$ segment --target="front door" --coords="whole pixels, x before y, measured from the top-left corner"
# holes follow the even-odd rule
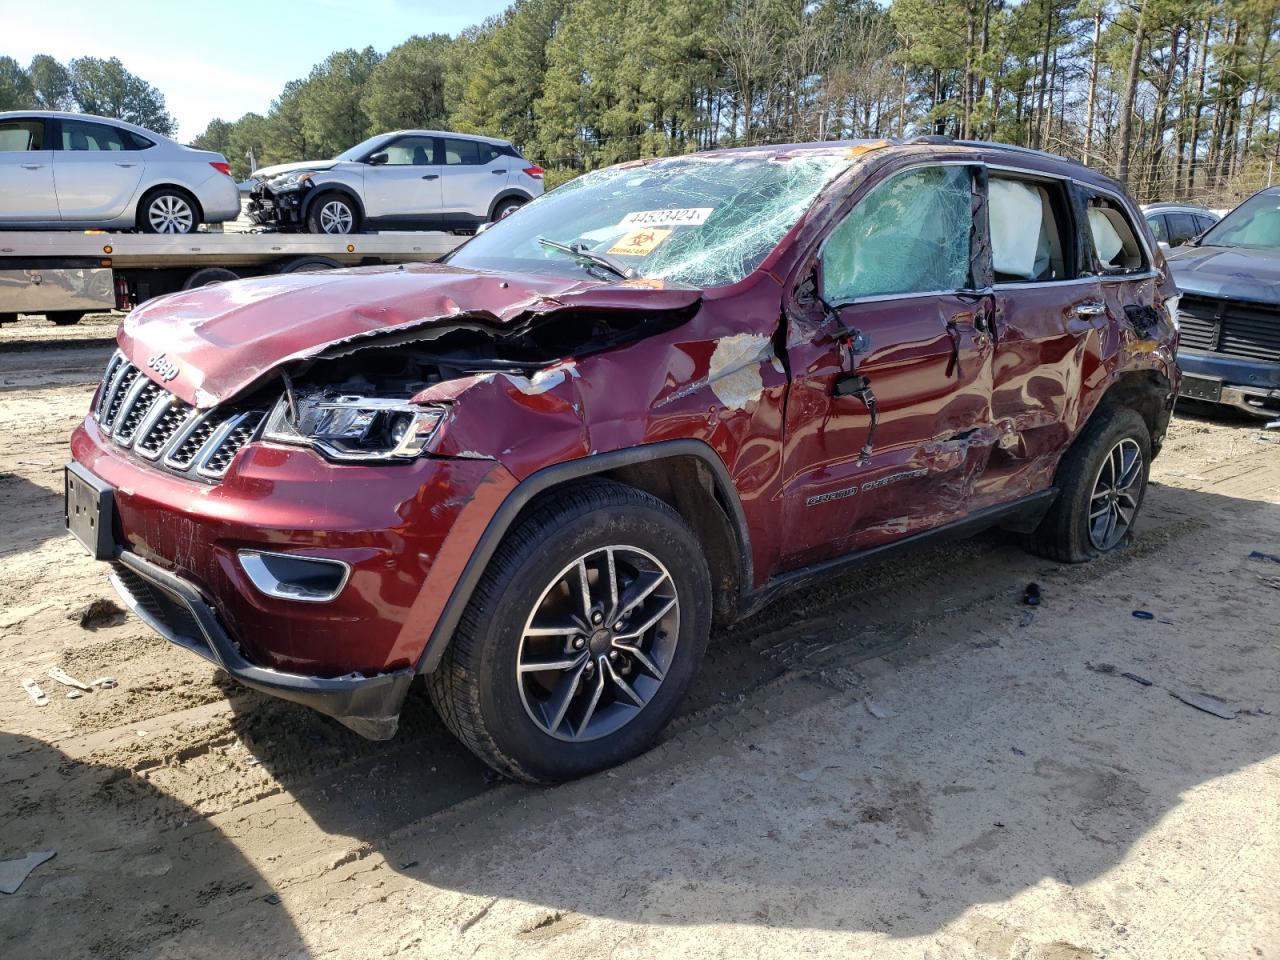
[[[46,121],[40,118],[12,118],[0,120],[0,222],[41,221],[57,222],[59,216],[53,173],[53,154],[46,139]]]
[[[394,140],[379,152],[386,155],[385,163],[368,165],[365,170],[364,185],[365,216],[369,219],[415,221],[433,220],[439,216],[441,196],[441,172],[433,157],[434,143],[432,137],[409,135]]]
[[[54,159],[54,177],[61,219],[65,221],[99,222],[119,217],[135,195],[145,170],[145,151],[137,148],[143,144],[128,131],[106,124],[76,119],[60,118],[57,122],[59,133]]]
[[[822,242],[814,297],[791,306],[788,322],[788,357],[792,378],[786,413],[783,570],[870,548],[945,523],[964,514],[972,484],[983,468],[994,436],[990,426],[991,345],[987,330],[991,296],[973,289],[975,238],[973,210],[979,196],[980,168],[962,165],[914,167],[872,185]]]

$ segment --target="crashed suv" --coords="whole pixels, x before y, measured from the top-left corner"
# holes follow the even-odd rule
[[[114,586],[143,621],[256,689],[317,708],[371,739],[392,737],[410,684],[419,674],[449,728],[486,762],[512,778],[541,783],[588,774],[643,751],[674,713],[698,668],[712,625],[740,618],[785,590],[903,548],[997,524],[1027,533],[1035,550],[1064,563],[1115,551],[1129,539],[1177,389],[1173,288],[1139,212],[1116,183],[1063,159],[1001,146],[933,141],[746,148],[625,164],[580,177],[477,236],[439,264],[299,274],[222,284],[151,301],[128,316],[89,415],[75,432],[66,478],[68,527],[111,567]]]

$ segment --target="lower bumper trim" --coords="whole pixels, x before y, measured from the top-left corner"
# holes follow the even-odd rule
[[[128,607],[161,636],[218,665],[243,684],[273,696],[299,703],[335,719],[369,740],[389,740],[397,730],[403,702],[415,673],[410,668],[366,678],[359,674],[331,679],[284,672],[256,666],[247,661],[219,621],[215,612],[193,584],[125,550],[116,559],[110,581]]]

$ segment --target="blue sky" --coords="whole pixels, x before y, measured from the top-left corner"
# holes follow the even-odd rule
[[[122,0],[110,4],[99,0],[0,0],[0,55],[10,55],[24,65],[37,53],[47,53],[65,62],[77,56],[119,57],[126,67],[163,91],[167,107],[179,124],[178,139],[183,142],[199,134],[215,115],[230,120],[250,111],[264,112],[286,81],[305,76],[314,65],[336,49],[371,45],[383,53],[412,35],[438,32],[452,35],[504,9],[511,0],[468,0],[467,4],[419,0],[298,0],[294,2],[234,0]]]

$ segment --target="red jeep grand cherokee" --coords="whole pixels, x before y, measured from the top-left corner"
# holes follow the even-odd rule
[[[1027,532],[1035,549],[1062,562],[1084,561],[1127,541],[1177,393],[1175,290],[1140,214],[1117,183],[1061,158],[1014,148],[934,139],[911,143],[872,142],[747,148],[625,164],[577,178],[472,239],[441,264],[350,270],[229,282],[152,301],[127,317],[90,414],[75,432],[67,475],[67,525],[98,558],[111,562],[114,585],[142,620],[254,688],[316,708],[371,739],[393,736],[409,683],[420,673],[449,728],[487,763],[514,779],[549,782],[596,771],[643,751],[673,714],[699,665],[712,623],[738,619],[787,588],[908,546],[997,524]]]

